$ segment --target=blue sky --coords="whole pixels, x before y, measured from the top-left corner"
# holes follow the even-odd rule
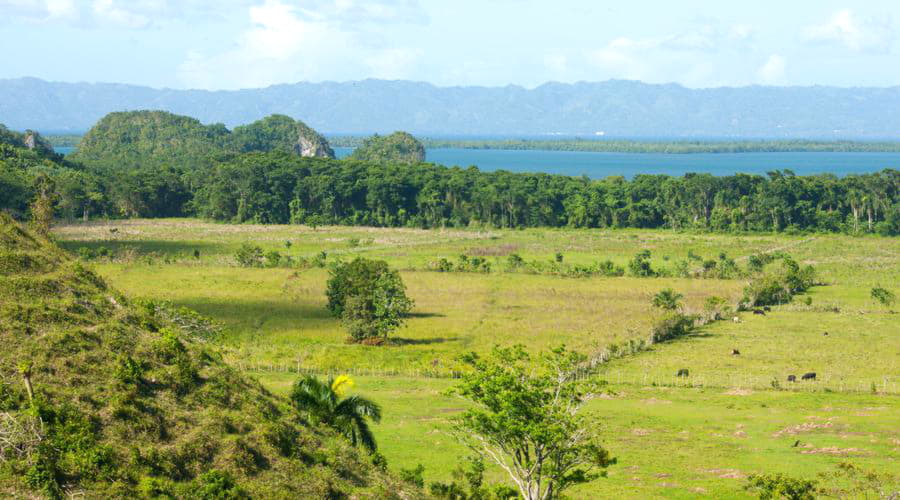
[[[531,88],[547,81],[598,81],[616,78],[699,87],[766,85],[900,86],[900,0],[661,1],[527,0],[0,0],[0,78],[31,76],[58,81],[116,82],[175,88],[235,89],[301,81],[354,80],[367,78],[408,79],[443,85],[520,85]]]

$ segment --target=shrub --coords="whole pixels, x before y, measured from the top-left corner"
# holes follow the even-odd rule
[[[653,306],[661,309],[673,311],[681,307],[680,301],[684,296],[670,288],[666,288],[653,296],[652,301]]]
[[[815,498],[817,481],[792,478],[779,473],[773,474],[752,475],[748,478],[748,482],[744,489],[756,492],[762,500],[776,499],[801,500],[811,500]]]
[[[629,270],[632,275],[638,277],[652,277],[656,275],[656,273],[652,268],[650,262],[651,252],[645,249],[635,255],[633,259],[629,263]]]
[[[278,251],[272,250],[265,253],[265,261],[267,267],[277,267],[282,261],[282,255]]]
[[[896,298],[894,293],[880,286],[876,286],[871,289],[870,294],[871,298],[885,307],[891,307],[895,301]]]
[[[205,499],[220,499],[224,500],[241,499],[250,498],[236,483],[230,474],[226,471],[222,471],[214,469],[200,475],[195,482],[196,486],[193,492],[196,498]]]
[[[263,263],[263,251],[259,246],[248,243],[244,243],[235,254],[235,257],[238,263],[242,267],[262,267]]]
[[[670,313],[652,327],[649,342],[652,344],[664,342],[690,334],[693,331],[694,317],[678,313]]]

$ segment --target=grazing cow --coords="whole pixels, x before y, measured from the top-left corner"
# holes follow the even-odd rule
[[[814,372],[809,372],[802,375],[801,379],[804,380],[815,380],[816,378],[816,373]]]
[[[740,355],[741,354],[739,350],[737,349],[732,349],[731,355],[732,354],[734,356]]]
[[[766,312],[770,312],[771,310],[770,306],[764,306],[763,309]]]
[[[790,375],[787,377],[787,381],[790,382],[796,382],[796,376],[794,375]]]
[[[734,316],[733,318],[733,322],[736,323],[740,323],[740,318],[738,316]]]
[[[823,333],[823,336],[828,336],[829,334],[827,331]]]
[[[677,377],[688,377],[689,375],[689,370],[685,368],[681,368],[683,369],[679,369],[677,373]]]
[[[753,312],[754,315],[765,315],[765,313],[763,310],[759,309],[754,309]]]

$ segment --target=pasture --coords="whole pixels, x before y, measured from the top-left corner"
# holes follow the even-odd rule
[[[611,393],[589,403],[588,410],[603,415],[606,445],[620,462],[609,469],[609,476],[572,492],[574,496],[659,497],[742,496],[743,479],[752,472],[790,471],[795,476],[812,477],[845,461],[887,472],[900,457],[900,322],[897,315],[868,298],[872,286],[896,287],[900,280],[900,239],[835,235],[721,235],[632,230],[436,230],[212,224],[189,219],[120,221],[65,225],[53,232],[66,249],[105,249],[93,265],[114,286],[132,296],[166,300],[196,310],[222,323],[225,357],[279,393],[285,393],[299,372],[355,374],[357,391],[383,404],[385,419],[375,429],[380,448],[394,469],[426,465],[426,480],[446,480],[464,451],[448,433],[449,418],[463,409],[461,401],[446,395],[458,354],[521,342],[532,352],[561,344],[588,353],[620,341],[645,338],[658,313],[650,305],[651,295],[668,286],[683,294],[686,309],[697,310],[713,295],[734,302],[740,297],[745,281],[682,278],[584,277],[503,272],[508,254],[515,253],[527,260],[552,262],[560,252],[566,263],[585,265],[607,259],[622,267],[641,249],[651,250],[653,268],[668,269],[691,254],[713,259],[722,252],[742,263],[750,254],[781,249],[817,269],[822,286],[814,287],[805,299],[773,308],[767,315],[739,314],[739,321],[718,321],[700,328],[696,334],[605,365],[599,375],[611,383]],[[246,241],[300,261],[326,252],[328,260],[358,256],[383,259],[400,271],[415,305],[412,315],[387,346],[348,345],[340,322],[328,314],[324,292],[328,271],[319,267],[242,268],[235,265],[234,252]],[[440,258],[456,260],[461,253],[491,262],[491,272],[437,272],[429,269]],[[817,373],[817,381],[788,383],[787,374]],[[690,377],[675,378],[680,368],[689,368]]]

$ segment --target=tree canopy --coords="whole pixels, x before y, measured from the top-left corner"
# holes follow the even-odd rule
[[[364,140],[354,151],[351,156],[354,159],[362,161],[380,164],[413,164],[425,161],[425,149],[421,142],[410,134],[402,131],[398,131],[386,136],[375,135]]]

